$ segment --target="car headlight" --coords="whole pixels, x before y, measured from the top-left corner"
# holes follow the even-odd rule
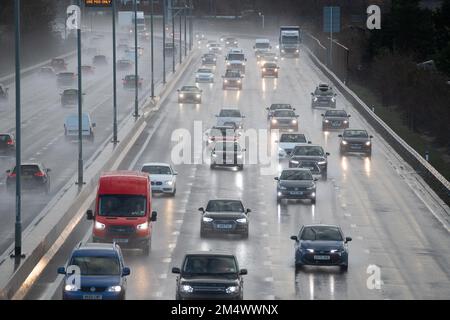
[[[299,50],[297,48],[296,53],[299,53]]]
[[[214,57],[213,61],[216,62],[216,59]]]
[[[243,157],[243,155],[242,154],[238,154],[237,157],[238,159],[242,159]]]
[[[312,253],[314,253],[314,249],[307,249],[306,248],[307,252]]]
[[[192,293],[193,291],[193,287],[189,285],[181,285],[180,290],[181,292],[186,293]]]
[[[331,101],[334,102],[336,101],[335,98],[332,98]]]
[[[277,119],[272,119],[272,123],[275,124],[278,122]]]
[[[330,253],[335,253],[339,251],[338,249],[334,249],[330,250]]]
[[[101,223],[97,221],[95,223],[95,229],[98,230],[104,230],[106,228],[105,224]]]
[[[314,100],[315,103],[318,99],[317,97],[314,97],[313,101]]]
[[[247,219],[246,218],[243,218],[235,220],[239,223],[247,223]]]
[[[292,121],[292,124],[296,124],[297,122],[296,118],[295,120],[294,118]]]
[[[324,120],[325,123],[329,123],[329,120]]]
[[[239,292],[239,287],[237,286],[231,286],[226,288],[226,292],[227,294],[231,294]]]
[[[265,72],[266,72],[266,68],[263,68],[262,71]]]
[[[203,223],[204,222],[208,223],[213,221],[213,219],[208,217],[203,217],[202,221],[203,219]]]
[[[112,286],[108,287],[107,292],[113,292],[118,293],[122,291],[122,287],[117,285],[116,286]]]
[[[285,53],[285,50],[281,50],[282,53]]]
[[[370,140],[369,142],[368,140],[365,144],[366,146],[370,146],[371,144]]]
[[[173,185],[173,181],[169,180],[170,181],[166,181],[166,183],[167,185],[172,186]]]
[[[78,287],[74,284],[67,284],[66,286],[65,284],[64,290],[69,292],[73,292],[78,291]]]
[[[179,97],[182,98],[184,97],[184,94],[180,93],[182,94],[179,94]]]
[[[247,64],[243,63],[241,64],[244,66]]]
[[[226,79],[225,78],[224,83],[228,83],[228,80]]]
[[[227,62],[227,66],[230,66],[230,64],[231,63]]]
[[[318,161],[318,163],[317,161],[318,165],[325,165],[326,163],[326,161]]]
[[[348,143],[348,142],[344,140],[341,142],[343,145],[347,145]]]
[[[200,94],[196,94],[196,98],[200,98],[202,96]]]
[[[241,83],[241,80],[237,80],[237,83]]]
[[[290,160],[291,163],[295,164],[299,164],[299,161],[295,160]]]
[[[346,124],[349,122],[346,120],[344,120],[343,123]]]
[[[149,224],[150,223],[147,222],[137,225],[137,230],[147,230],[149,228]]]
[[[229,42],[226,42],[226,44],[229,44]]]

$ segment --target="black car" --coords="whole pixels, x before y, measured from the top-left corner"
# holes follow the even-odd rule
[[[93,59],[93,65],[96,66],[107,66],[108,64],[107,59],[105,55],[95,55]]]
[[[40,189],[47,194],[50,192],[50,181],[49,172],[52,170],[45,168],[41,163],[26,163],[21,165],[21,184],[22,190],[31,190]],[[11,194],[15,192],[16,178],[16,166],[11,170],[6,171],[7,175],[6,184],[7,191]]]
[[[202,65],[209,66],[216,66],[217,57],[216,56],[214,53],[207,53],[202,56]]]
[[[328,110],[323,114],[322,115],[323,119],[322,120],[322,129],[323,131],[333,129],[347,129],[349,126],[349,119],[350,117],[345,110]]]
[[[307,144],[305,145],[298,145],[292,150],[291,155],[289,159],[289,168],[299,168],[304,167],[301,163],[305,161],[309,163],[314,161],[319,166],[322,177],[325,179],[327,178],[327,165],[328,163],[327,158],[330,154],[324,151],[322,147],[318,145]]]
[[[277,203],[281,203],[282,199],[293,199],[300,200],[304,199],[311,200],[311,204],[316,204],[316,186],[315,182],[317,179],[313,178],[311,171],[309,169],[297,168],[293,169],[287,169],[283,170],[279,177],[274,178],[277,182]]]
[[[200,233],[200,237],[206,237],[212,233],[227,234],[239,234],[244,238],[248,238],[249,232],[249,221],[248,216],[251,211],[250,209],[244,209],[244,206],[240,200],[227,200],[222,199],[218,200],[210,200],[207,205],[206,209],[202,207],[198,209],[202,214]]]
[[[275,63],[273,62],[265,62],[261,69],[261,76],[262,78],[267,77],[273,77],[278,78],[278,71],[280,67]]]
[[[227,48],[237,48],[238,46],[238,40],[236,38],[232,37],[229,37],[224,40],[225,46]]]
[[[348,247],[347,243],[353,239],[350,237],[344,237],[342,230],[339,226],[331,225],[315,224],[317,225],[304,225],[296,236],[291,236],[291,239],[295,241],[295,265],[297,269],[305,265],[326,266],[339,266],[343,272],[348,270]]]
[[[166,55],[170,56],[174,56],[172,55],[176,54],[177,50],[175,45],[173,44],[175,43],[167,43],[166,41],[164,49]]]
[[[273,112],[271,116],[270,126],[270,130],[277,129],[281,130],[285,130],[298,131],[298,117],[292,109],[278,109]]]
[[[202,101],[202,90],[196,86],[183,86],[182,88],[177,90],[178,94],[178,103],[191,103],[200,104]]]
[[[123,88],[128,89],[135,89],[136,87],[136,76],[134,75],[127,75],[122,79],[123,83]],[[143,79],[142,78],[138,78],[137,85],[138,83],[138,88],[141,88]]]
[[[57,83],[59,87],[70,87],[75,85],[76,84],[77,76],[74,72],[62,72],[57,75]]]
[[[13,155],[15,152],[15,139],[13,134],[5,133],[0,133],[0,155]]]
[[[61,95],[61,104],[63,107],[70,106],[74,106],[78,105],[78,90],[76,89],[65,89]],[[85,94],[83,93],[82,93],[83,95]]]
[[[176,281],[176,300],[206,300],[210,299],[229,300],[243,300],[243,275],[247,274],[247,269],[240,269],[236,257],[232,254],[224,253],[201,252],[197,253],[190,253],[185,256],[181,268],[173,267],[171,272],[178,275]]]
[[[366,130],[361,130],[345,129],[343,134],[338,136],[341,138],[340,145],[340,154],[343,155],[347,153],[363,153],[370,157],[372,153],[372,140],[373,136],[368,134]]]

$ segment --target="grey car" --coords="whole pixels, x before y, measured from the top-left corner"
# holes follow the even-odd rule
[[[316,88],[314,92],[311,92],[311,106],[312,108],[321,107],[336,108],[336,98],[337,94],[335,93],[334,92],[332,87],[327,84],[320,84]]]
[[[244,153],[246,149],[241,147],[239,143],[232,141],[226,141],[222,142],[217,142],[214,146],[211,152],[211,161],[210,168],[214,169],[219,166],[228,167],[237,167],[238,170],[243,170],[244,166]]]
[[[202,90],[196,86],[183,86],[182,88],[177,90],[178,94],[178,103],[191,103],[200,104],[202,101]]]
[[[270,128],[271,130],[276,129],[283,130],[298,131],[298,117],[292,109],[280,109],[274,111],[271,117],[270,124]]]
[[[277,203],[281,203],[282,199],[304,199],[311,200],[311,204],[316,204],[316,186],[315,182],[317,179],[312,176],[310,170],[301,168],[295,168],[293,169],[287,169],[283,170],[280,176],[273,178],[278,181],[277,183]]]
[[[248,238],[249,232],[249,217],[250,209],[245,209],[241,201],[239,200],[219,199],[217,200],[210,200],[207,205],[206,209],[202,207],[198,209],[202,214],[200,230],[200,236],[205,237],[213,233],[218,234],[237,234],[244,238]]]
[[[366,130],[362,130],[346,129],[343,134],[338,136],[341,138],[340,145],[340,154],[343,155],[347,153],[363,153],[370,157],[372,153],[372,140],[373,136],[368,134]]]
[[[275,111],[277,110],[286,109],[290,109],[294,111],[295,111],[295,108],[292,107],[291,104],[283,103],[274,103],[276,104],[271,104],[271,106],[266,108],[267,112],[268,110],[267,116],[267,118],[269,121]]]
[[[342,271],[348,271],[348,260],[349,252],[347,243],[353,239],[350,237],[345,237],[340,227],[335,225],[313,224],[315,225],[304,225],[300,230],[298,234],[290,238],[295,241],[295,265],[297,269],[305,265],[334,266],[339,266]]]
[[[239,71],[235,70],[226,70],[226,72],[224,76],[222,76],[223,80],[223,87],[222,85],[223,90],[226,90],[230,88],[234,88],[240,90],[242,90],[242,81],[243,77],[241,73]]]
[[[245,116],[241,114],[240,110],[235,108],[223,108],[225,109],[221,109],[218,115],[216,115],[217,119],[217,125],[221,126],[224,125],[229,125],[233,124],[236,129],[242,129],[243,127],[243,120]]]
[[[315,162],[319,166],[323,180],[327,178],[327,165],[328,163],[327,158],[330,154],[324,151],[322,147],[318,145],[308,144],[306,145],[299,145],[294,148],[289,159],[289,168],[300,168],[305,166],[301,162]]]
[[[347,129],[349,126],[349,121],[350,115],[344,110],[328,110],[323,114],[322,115],[323,119],[322,120],[322,129],[323,131],[336,129]]]

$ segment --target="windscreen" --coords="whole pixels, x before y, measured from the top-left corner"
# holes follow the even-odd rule
[[[295,113],[291,110],[276,110],[274,113],[274,117],[295,117]]]
[[[236,274],[238,271],[237,265],[234,257],[230,256],[200,256],[202,255],[195,256],[191,255],[186,257],[183,268],[183,273],[186,274]]]
[[[109,217],[141,217],[145,216],[147,202],[145,196],[129,195],[101,195],[99,201],[99,215]]]
[[[237,200],[213,200],[209,201],[207,206],[206,211],[211,212],[244,212],[244,209],[242,204],[241,201]]]
[[[313,178],[310,172],[309,171],[291,170],[284,170],[281,175],[280,178],[280,180],[312,180]]]
[[[362,130],[345,130],[343,136],[347,138],[368,138],[368,135],[366,131]]]
[[[147,166],[143,167],[142,171],[151,174],[170,175],[172,174],[172,173],[169,166],[163,166],[153,165],[151,166]]]
[[[300,238],[301,240],[320,241],[343,241],[342,236],[340,231],[337,227],[323,226],[316,226],[312,227],[305,227]]]
[[[280,142],[289,143],[307,143],[305,135],[301,134],[282,134],[280,140]]]
[[[268,49],[270,47],[270,43],[256,43],[255,46],[256,49]]]
[[[244,54],[238,53],[231,53],[229,54],[228,55],[228,60],[235,60],[244,61],[245,59],[245,58]]]
[[[69,265],[74,265],[80,268],[81,275],[86,276],[99,276],[114,275],[118,276],[121,274],[120,265],[119,261],[117,257],[97,256],[74,256],[71,261]]]
[[[328,110],[325,114],[326,117],[347,117],[347,113],[345,111],[341,110]]]
[[[298,38],[299,40],[298,36],[284,35],[282,37],[282,42],[285,43],[295,44],[298,43]]]
[[[221,110],[220,114],[218,115],[221,117],[241,117],[240,111],[238,110],[233,110],[227,109],[225,110]]]
[[[293,155],[298,156],[323,156],[324,154],[322,147],[318,146],[298,146],[294,149],[293,154]]]

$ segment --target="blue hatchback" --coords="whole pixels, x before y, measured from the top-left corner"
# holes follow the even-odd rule
[[[124,259],[120,248],[117,244],[89,243],[84,244],[80,243],[73,251],[67,266],[58,268],[58,273],[65,275],[62,292],[62,296],[64,300],[121,300],[125,299],[126,293],[127,277],[130,273],[130,269],[124,266]]]

